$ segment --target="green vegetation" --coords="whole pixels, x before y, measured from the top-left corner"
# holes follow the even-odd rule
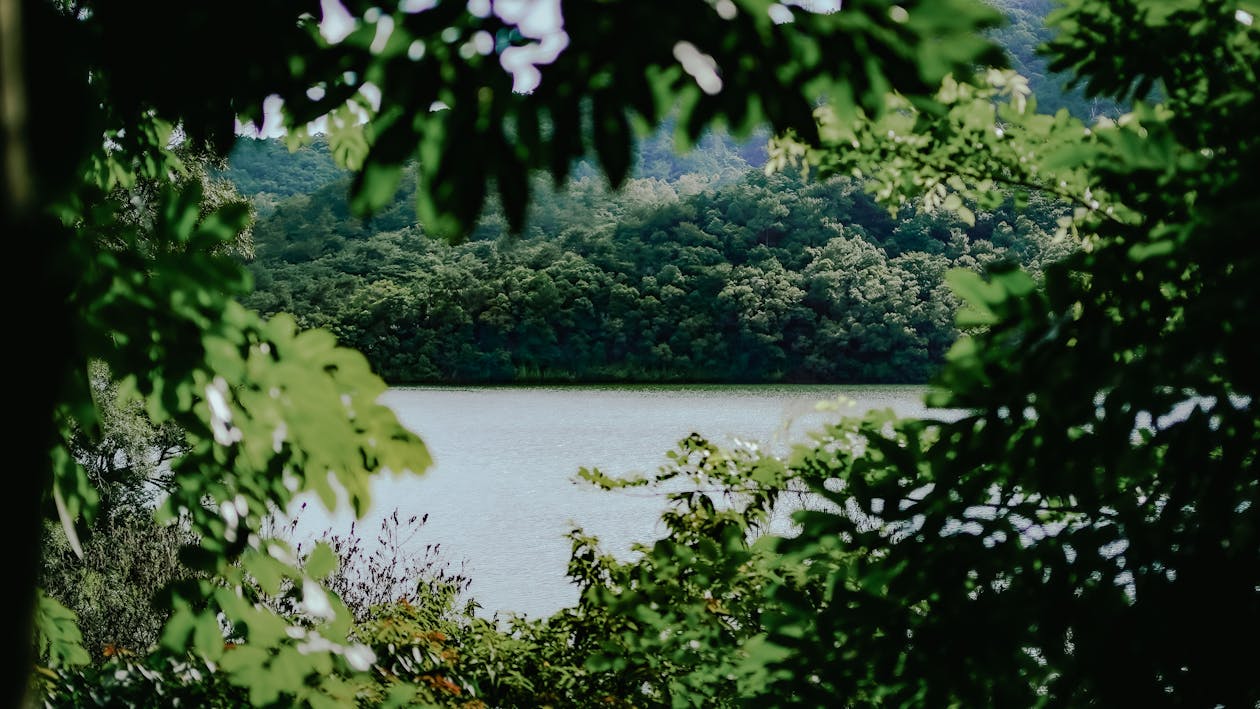
[[[321,136],[312,139],[311,143],[298,146],[292,152],[283,141],[243,138],[239,139],[232,149],[229,165],[222,172],[222,176],[231,181],[242,194],[249,196],[254,206],[260,214],[269,214],[280,200],[300,194],[308,194],[331,183],[346,178],[346,172],[338,168],[330,154],[327,140]]]
[[[1008,20],[1002,27],[991,31],[991,37],[1007,51],[1012,70],[1027,79],[1029,88],[1038,105],[1039,111],[1053,115],[1062,108],[1088,124],[1100,118],[1116,119],[1126,111],[1120,102],[1109,96],[1087,95],[1083,87],[1071,84],[1073,76],[1070,72],[1052,69],[1050,60],[1037,50],[1054,37],[1054,30],[1044,21],[1056,8],[1055,0],[989,0],[992,5],[1001,10]]]
[[[775,24],[762,1],[676,3],[664,14],[639,2],[565,3],[569,43],[532,96],[515,96],[493,56],[495,44],[528,41],[494,16],[478,17],[456,2],[414,14],[347,3],[360,25],[334,44],[282,2],[172,10],[156,3],[29,2],[0,3],[3,229],[37,277],[23,282],[16,332],[43,332],[41,347],[12,348],[19,375],[39,387],[17,391],[13,462],[13,638],[36,637],[37,690],[52,704],[349,705],[645,706],[730,705],[1255,705],[1260,699],[1250,644],[1260,631],[1260,417],[1256,412],[1260,262],[1247,239],[1259,216],[1260,138],[1254,128],[1260,44],[1253,0],[1184,3],[1065,0],[1051,17],[1050,69],[1133,111],[1095,125],[1032,111],[1024,78],[967,70],[1001,58],[981,34],[996,18],[987,6],[969,0],[845,3],[843,12]],[[597,486],[692,484],[672,497],[667,537],[628,562],[612,561],[578,530],[569,574],[584,588],[579,605],[542,621],[473,619],[442,571],[423,570],[414,596],[360,609],[330,542],[299,550],[269,532],[265,521],[302,491],[364,511],[372,473],[424,469],[424,446],[375,401],[384,388],[362,357],[280,315],[266,320],[238,305],[248,278],[230,252],[250,215],[238,200],[215,200],[179,143],[225,152],[235,113],[258,119],[263,96],[282,95],[291,127],[332,111],[331,152],[353,172],[349,210],[385,218],[414,155],[418,217],[428,234],[467,234],[494,186],[507,225],[524,228],[535,167],[563,180],[587,151],[617,186],[631,170],[631,126],[672,116],[692,141],[715,121],[746,130],[767,120],[777,135],[768,166],[853,178],[886,207],[952,213],[969,231],[1006,203],[1055,198],[1072,208],[1060,226],[1081,244],[1032,274],[1007,261],[945,275],[965,307],[930,401],[956,410],[949,420],[842,419],[783,458],[686,439],[658,476],[625,482],[584,471]],[[157,519],[190,536],[152,615],[163,620],[157,645],[92,663],[72,611],[37,589],[45,518],[56,520],[67,546],[87,550],[123,489],[155,474],[166,490]],[[170,466],[115,465],[87,466],[83,436],[109,450],[111,431],[143,436],[173,424],[183,435]],[[348,119],[363,81],[379,87],[382,101],[365,127]],[[19,700],[33,664],[19,655],[5,665],[10,704]],[[766,534],[768,515],[797,508],[795,536]],[[142,408],[147,423],[121,428],[100,395],[110,390],[122,415]],[[688,247],[686,219],[663,220],[661,234]],[[739,204],[755,180],[702,199]],[[691,59],[681,40],[712,56],[719,78]],[[831,182],[799,190],[843,196],[848,183]],[[163,10],[161,34],[146,19]],[[904,253],[881,242],[891,263]]]
[[[24,291],[8,299],[30,304],[12,324],[17,331],[43,333],[39,346],[20,348],[12,363],[25,383],[11,403],[22,415],[11,436],[16,447],[13,515],[7,515],[16,611],[5,616],[10,637],[30,638],[33,619],[40,619],[41,663],[66,664],[83,659],[66,609],[42,596],[35,614],[44,517],[58,519],[71,546],[98,516],[99,488],[72,453],[70,438],[100,433],[100,408],[92,395],[89,362],[103,361],[122,398],[139,402],[155,425],[174,423],[184,432],[187,450],[170,464],[171,492],[158,505],[158,520],[185,525],[198,542],[181,550],[181,562],[200,577],[169,587],[158,601],[169,611],[158,651],[213,663],[253,703],[344,705],[355,693],[355,673],[368,672],[374,657],[352,637],[353,615],[321,582],[336,567],[327,545],[314,548],[304,566],[282,540],[268,538],[264,522],[299,493],[314,492],[331,509],[339,493],[360,514],[368,506],[370,476],[382,470],[422,471],[430,461],[420,441],[376,401],[384,386],[360,356],[319,331],[298,332],[290,317],[265,320],[237,304],[249,279],[224,250],[249,225],[250,209],[238,203],[215,203],[181,154],[186,146],[222,156],[232,143],[234,117],[261,122],[265,96],[282,99],[291,136],[300,137],[302,125],[326,117],[329,146],[339,163],[354,170],[350,206],[362,214],[386,205],[398,188],[405,164],[418,155],[417,212],[431,234],[463,233],[481,211],[491,183],[503,204],[505,219],[520,226],[530,195],[530,170],[546,169],[562,180],[576,158],[592,153],[614,186],[628,172],[633,127],[677,119],[679,140],[694,140],[719,121],[741,134],[762,125],[814,135],[812,106],[824,90],[876,108],[884,88],[894,85],[917,93],[954,71],[999,55],[971,32],[996,21],[994,13],[965,0],[932,4],[948,11],[901,24],[880,3],[852,3],[843,17],[798,14],[795,23],[775,24],[764,5],[748,4],[725,20],[706,2],[680,4],[659,14],[637,1],[565,7],[565,26],[579,29],[529,97],[513,93],[494,44],[529,45],[530,39],[496,16],[476,16],[455,2],[418,13],[348,3],[351,18],[362,18],[340,42],[321,34],[315,16],[277,1],[218,4],[173,12],[164,4],[5,0],[0,13],[3,142],[0,225],[32,272]],[[32,657],[19,650],[4,669],[11,704],[23,693]],[[138,220],[119,192],[148,191],[151,220]],[[726,67],[717,91],[700,48]],[[291,598],[296,615],[264,603],[263,595]],[[907,55],[904,49],[940,39],[948,49]],[[610,36],[638,38],[632,55]],[[377,106],[360,91],[368,83],[381,93]],[[758,46],[758,60],[746,62],[744,48]],[[689,57],[690,71],[679,66],[678,51]],[[373,117],[366,126],[357,122],[361,110]]]
[[[1053,239],[1054,224],[1069,211],[1040,198],[1018,212],[1008,204],[967,225],[952,215],[908,210],[893,218],[849,180],[806,183],[782,173],[768,177],[729,157],[713,176],[729,176],[706,185],[700,173],[679,173],[675,179],[635,178],[614,194],[590,177],[577,180],[558,193],[538,184],[523,235],[509,236],[500,211],[488,210],[470,241],[455,246],[435,242],[411,222],[412,192],[400,191],[394,202],[366,222],[350,215],[341,182],[283,202],[256,226],[255,291],[243,302],[263,313],[293,312],[302,326],[328,328],[341,342],[364,353],[376,371],[391,382],[471,382],[607,380],[925,382],[955,338],[954,301],[944,282],[945,271],[1010,260],[1037,271],[1071,247]],[[696,153],[708,158],[738,155],[720,146]]]

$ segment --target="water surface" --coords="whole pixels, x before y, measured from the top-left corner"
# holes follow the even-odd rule
[[[847,414],[888,407],[902,415],[924,415],[922,386],[796,386],[662,385],[654,386],[478,387],[406,387],[389,389],[383,400],[428,446],[436,464],[422,476],[384,476],[373,485],[373,506],[360,528],[375,531],[381,518],[396,509],[405,514],[429,514],[429,520],[414,543],[440,543],[446,559],[465,561],[473,581],[471,592],[488,616],[497,611],[515,611],[538,617],[575,603],[578,591],[564,577],[571,547],[564,535],[577,526],[601,538],[606,550],[625,556],[634,542],[650,542],[664,533],[656,521],[666,502],[661,495],[639,490],[603,492],[573,480],[579,467],[596,467],[614,476],[651,471],[666,463],[665,453],[694,431],[722,445],[743,439],[779,450],[838,414],[816,410],[816,403],[842,397],[854,401]],[[303,519],[304,533],[330,525],[341,531],[349,527],[349,515],[330,520],[307,511]]]

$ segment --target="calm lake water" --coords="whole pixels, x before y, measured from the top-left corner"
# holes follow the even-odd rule
[[[437,463],[422,476],[383,476],[374,484],[373,507],[359,526],[372,539],[381,519],[393,511],[430,517],[413,544],[440,543],[445,559],[465,562],[472,581],[471,593],[487,616],[502,610],[542,617],[577,601],[577,591],[564,576],[571,548],[565,534],[578,526],[599,537],[607,550],[624,557],[635,542],[649,543],[664,534],[657,520],[666,503],[662,496],[641,490],[604,492],[573,480],[580,467],[595,467],[614,475],[652,471],[663,465],[676,442],[694,431],[725,445],[741,439],[779,450],[838,414],[818,411],[815,404],[842,396],[855,402],[842,412],[855,414],[888,407],[902,415],[923,415],[923,387],[891,386],[686,386],[450,387],[393,388],[383,398],[407,427],[421,435]],[[350,515],[330,518],[314,511],[315,504],[303,514],[299,537],[330,527],[341,532],[349,528]]]

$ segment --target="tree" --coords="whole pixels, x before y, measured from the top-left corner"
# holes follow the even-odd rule
[[[587,541],[575,548],[575,574],[586,586],[582,606],[609,633],[585,665],[617,677],[647,670],[645,703],[734,702],[724,690],[759,705],[1173,705],[1254,706],[1260,698],[1249,641],[1260,628],[1260,489],[1256,362],[1256,255],[1247,230],[1257,214],[1256,72],[1260,51],[1251,4],[1224,2],[1183,4],[1070,0],[1056,15],[1051,67],[1071,69],[1087,91],[1125,101],[1154,90],[1168,100],[1089,127],[1065,114],[1037,114],[1018,77],[995,72],[980,86],[947,80],[938,94],[940,113],[891,96],[895,109],[876,119],[820,109],[822,145],[779,140],[771,161],[861,176],[886,204],[950,210],[970,222],[976,205],[997,204],[1015,190],[1054,195],[1076,207],[1060,228],[1084,247],[1043,268],[1044,284],[1007,263],[992,263],[985,276],[957,270],[948,277],[965,306],[957,322],[965,334],[954,344],[930,401],[943,408],[934,418],[898,421],[886,411],[829,425],[784,458],[688,440],[656,480],[690,479],[696,487],[673,494],[672,534],[629,565],[599,557]],[[792,536],[749,538],[764,526],[769,501],[803,482],[815,503],[795,514]],[[608,480],[593,470],[585,476],[605,486],[643,484]],[[694,536],[689,525],[710,525],[711,533]],[[832,287],[824,267],[817,288]]]
[[[704,126],[720,120],[744,131],[763,122],[813,135],[811,108],[821,94],[877,112],[883,90],[891,85],[917,96],[947,74],[996,57],[996,50],[972,32],[995,21],[994,12],[969,0],[903,3],[904,18],[874,0],[848,3],[843,13],[827,16],[797,13],[793,23],[777,24],[766,1],[673,4],[667,13],[639,2],[567,3],[568,46],[530,97],[516,96],[494,53],[499,42],[528,44],[517,25],[449,2],[418,13],[407,3],[389,14],[367,3],[349,2],[350,33],[334,43],[318,30],[322,5],[239,1],[172,10],[168,3],[6,0],[0,4],[3,228],[36,282],[9,281],[8,303],[29,303],[12,322],[16,331],[44,334],[36,346],[16,348],[15,369],[26,385],[15,399],[13,514],[5,516],[15,551],[11,564],[18,596],[7,636],[29,638],[41,515],[54,514],[72,538],[77,520],[94,515],[98,494],[65,443],[70,429],[96,430],[99,415],[90,395],[86,362],[100,358],[157,423],[173,421],[187,432],[189,451],[171,465],[175,490],[161,505],[164,519],[185,519],[200,540],[183,555],[187,565],[214,576],[170,589],[171,618],[163,631],[162,646],[216,662],[253,702],[336,704],[354,690],[334,672],[366,668],[371,652],[348,636],[349,612],[318,584],[335,563],[330,549],[317,548],[302,568],[283,544],[260,534],[264,518],[302,490],[313,490],[331,507],[340,486],[356,511],[367,507],[368,477],[379,470],[421,470],[429,463],[423,445],[375,401],[383,386],[358,354],[337,348],[327,332],[297,332],[290,317],[264,321],[235,303],[248,285],[238,266],[211,253],[246,226],[248,209],[225,205],[205,214],[202,188],[169,179],[185,170],[175,145],[182,143],[224,154],[234,139],[234,118],[261,122],[266,96],[279,95],[294,136],[312,119],[327,115],[329,145],[339,162],[355,171],[351,206],[366,214],[393,196],[409,157],[419,157],[418,211],[431,232],[458,235],[480,211],[489,183],[496,185],[510,223],[518,228],[529,193],[528,169],[545,168],[562,177],[576,157],[593,150],[615,186],[627,175],[632,120],[652,124],[673,110],[683,138],[696,139]],[[166,182],[156,194],[152,238],[163,248],[151,259],[108,193],[144,178]],[[247,591],[254,582],[262,593],[290,593],[303,613],[299,619],[276,616]],[[30,661],[20,655],[5,666],[10,702],[20,696]],[[220,613],[237,645],[225,651]],[[48,634],[50,643],[71,642],[69,633]],[[610,37],[635,37],[633,52]],[[122,248],[98,249],[106,234]]]
[[[794,464],[833,478],[817,488],[837,509],[801,516],[802,534],[779,545],[790,560],[827,555],[837,539],[865,553],[857,563],[826,568],[824,606],[805,596],[773,595],[786,610],[767,624],[768,639],[784,653],[769,663],[779,694],[803,703],[873,692],[892,704],[1149,704],[1251,706],[1260,699],[1247,643],[1260,629],[1260,489],[1256,362],[1257,260],[1247,227],[1256,219],[1260,137],[1254,127],[1260,50],[1252,3],[1214,2],[1182,4],[1069,0],[1052,17],[1051,68],[1070,70],[1088,93],[1126,101],[1154,90],[1167,99],[1157,106],[1138,102],[1122,120],[1085,126],[1066,114],[1038,115],[1018,78],[994,73],[980,88],[947,81],[937,96],[945,115],[905,108],[870,122],[821,111],[824,142],[815,152],[782,143],[776,157],[786,162],[793,151],[824,171],[858,172],[893,206],[915,200],[973,219],[970,205],[992,203],[1009,187],[1059,195],[1077,208],[1062,230],[1080,237],[1085,248],[1046,268],[1044,290],[1026,273],[996,264],[986,277],[953,274],[954,289],[968,303],[958,322],[971,333],[953,344],[933,402],[959,411],[950,421],[866,422],[854,448],[839,436],[798,454]]]

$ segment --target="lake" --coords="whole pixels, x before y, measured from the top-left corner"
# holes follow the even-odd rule
[[[923,415],[923,386],[732,386],[728,385],[584,386],[554,387],[403,387],[390,389],[382,400],[427,444],[436,464],[422,476],[383,476],[373,484],[373,506],[359,528],[372,540],[382,518],[392,512],[430,516],[413,544],[439,543],[446,560],[466,562],[472,591],[486,616],[502,610],[542,617],[577,601],[577,590],[564,577],[571,546],[565,535],[577,526],[599,537],[607,550],[624,557],[635,542],[652,542],[664,533],[657,520],[667,501],[645,490],[601,491],[573,480],[580,467],[596,467],[613,476],[652,471],[667,462],[665,454],[693,431],[723,445],[742,440],[781,450],[838,413],[817,411],[816,403],[843,397],[853,401],[846,414],[889,407],[901,415]],[[350,514],[332,518],[314,512],[315,504],[303,514],[298,539],[328,527],[340,532],[349,528]]]

